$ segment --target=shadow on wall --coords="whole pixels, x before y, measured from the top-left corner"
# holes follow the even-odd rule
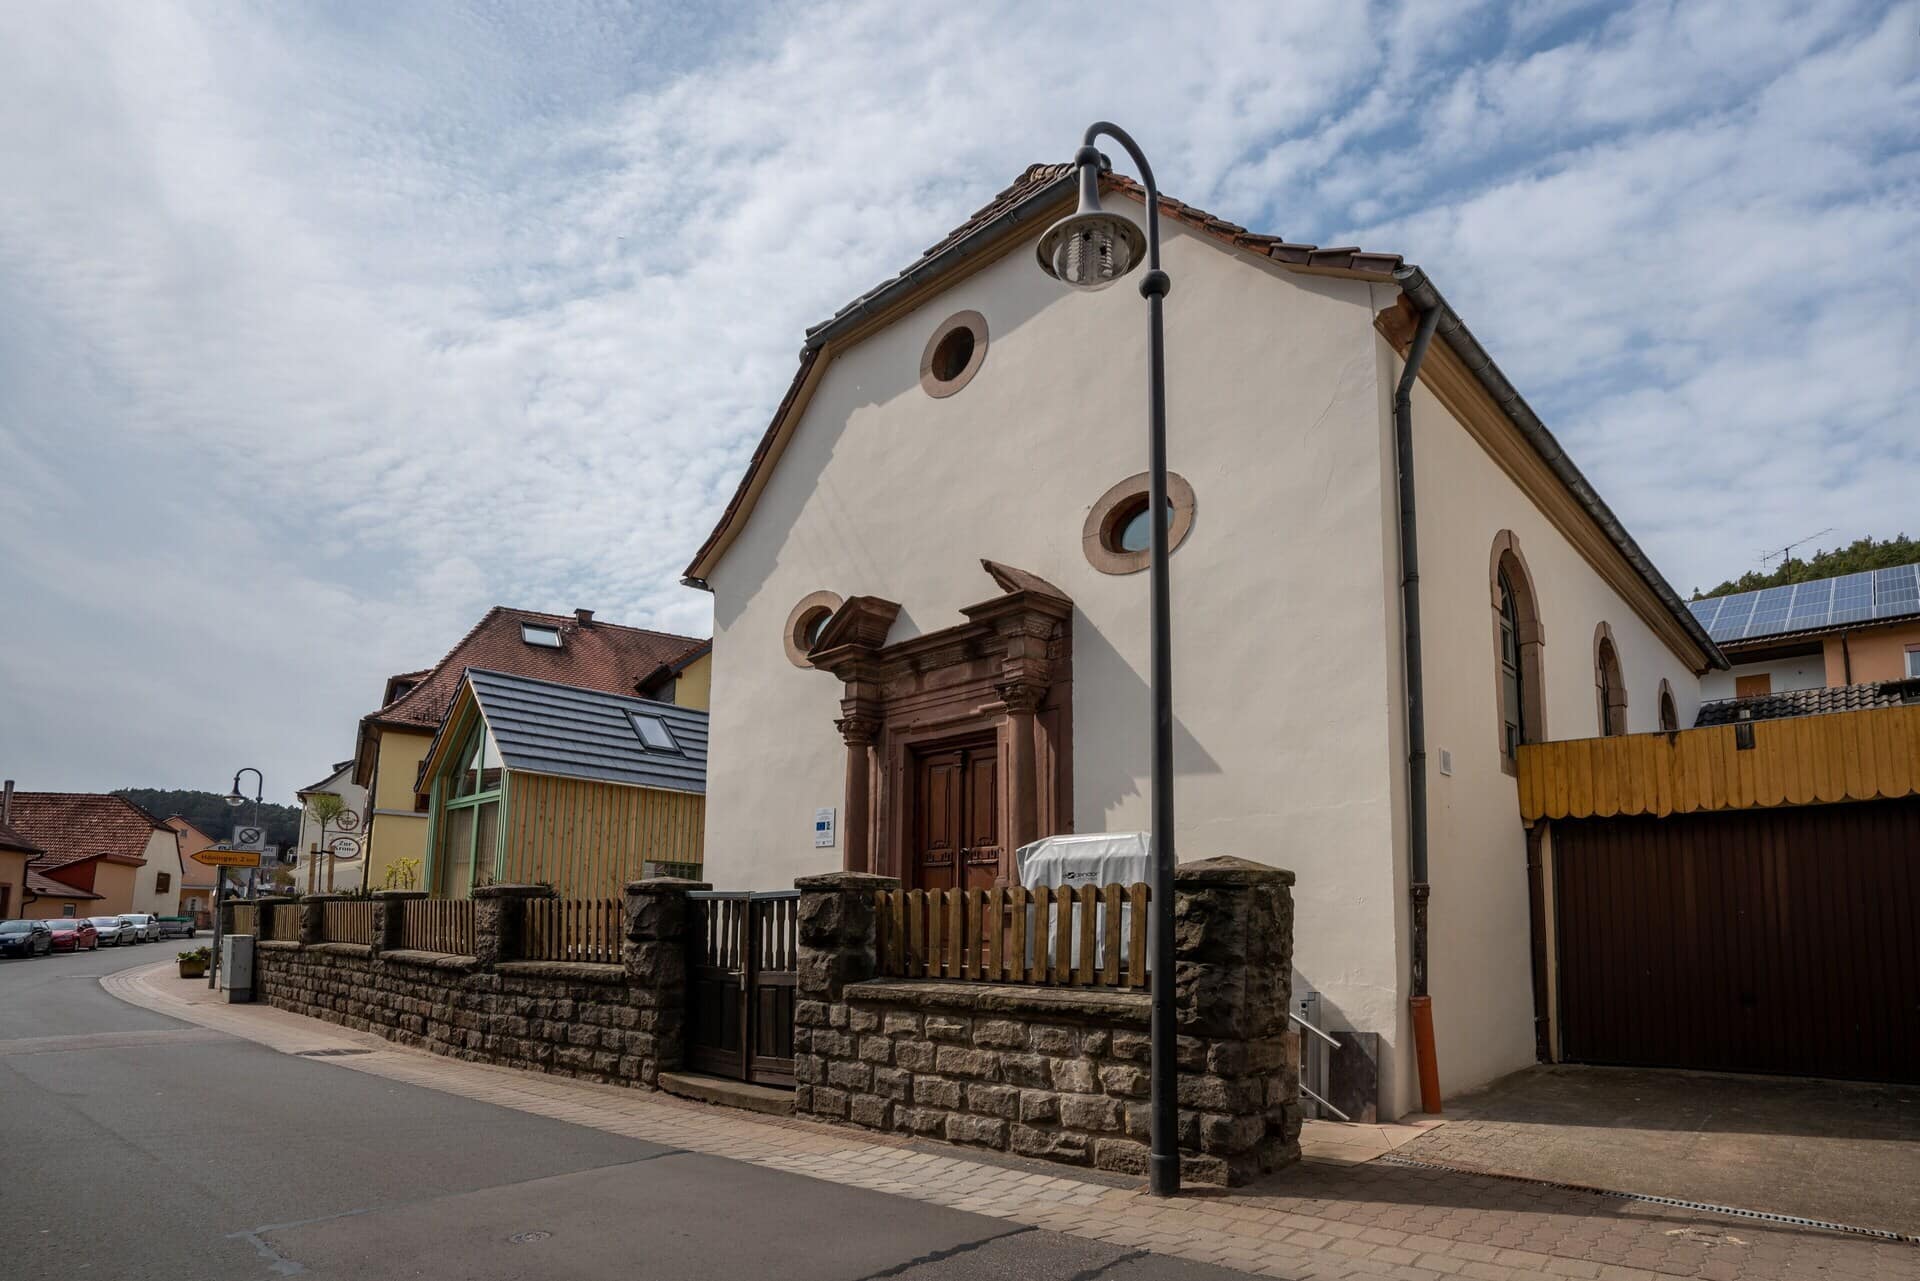
[[[747,559],[738,543],[728,556],[729,582],[725,600],[716,600],[716,628],[726,630],[760,591],[791,540],[802,508],[816,509],[809,538],[829,545],[813,549],[810,560],[836,566],[834,582],[820,585],[843,594],[890,593],[879,585],[905,581],[912,570],[890,559],[892,544],[861,510],[868,504],[864,492],[842,490],[824,477],[852,416],[865,411],[880,412],[903,396],[921,397],[920,362],[924,343],[942,320],[967,305],[988,311],[989,345],[980,377],[991,376],[995,347],[1068,293],[1036,269],[1024,288],[1000,288],[987,299],[963,290],[958,297],[935,296],[910,315],[869,336],[827,365],[801,428],[794,431],[778,464],[779,482],[764,489],[753,509],[752,522],[764,550],[760,560]],[[921,630],[904,609],[890,636],[895,641],[919,634]],[[893,462],[911,476],[910,441],[892,448]],[[844,413],[818,412],[838,395],[845,399]],[[935,629],[960,621],[957,616],[932,623]],[[852,372],[856,362],[864,381],[856,381]]]
[[[1074,755],[1073,793],[1077,832],[1107,831],[1110,817],[1124,802],[1145,797],[1149,786],[1151,693],[1147,680],[1093,625],[1084,612],[1076,606],[1073,617]],[[1180,778],[1222,773],[1221,767],[1177,715],[1181,697],[1175,688],[1174,751],[1176,789]],[[1185,861],[1233,851],[1186,851]],[[1097,699],[1102,714],[1089,723],[1089,698]],[[1181,826],[1192,829],[1191,817],[1181,817]],[[1146,593],[1143,580],[1141,607],[1146,609]]]

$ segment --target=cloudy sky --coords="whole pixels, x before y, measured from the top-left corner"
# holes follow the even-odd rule
[[[1032,161],[1068,159],[1088,118],[1119,119],[1143,140],[1169,193],[1258,230],[1402,253],[1427,268],[1681,591],[1753,568],[1762,549],[1831,526],[1823,542],[1920,530],[1914,254],[1920,207],[1920,4],[1519,3],[1057,4],[620,5],[611,3],[238,5],[22,0],[0,11],[0,768],[27,787],[207,786],[255,763],[281,799],[344,756],[386,673],[430,664],[495,601],[704,634],[707,598],[676,585],[790,377],[803,328],[901,266]]]

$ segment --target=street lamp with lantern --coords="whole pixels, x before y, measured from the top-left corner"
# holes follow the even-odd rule
[[[1173,877],[1175,864],[1172,742],[1170,604],[1164,348],[1162,305],[1171,283],[1160,264],[1158,191],[1149,164],[1136,143],[1119,127],[1103,120],[1088,127],[1074,161],[1078,173],[1079,201],[1076,211],[1050,227],[1040,238],[1037,257],[1045,273],[1080,291],[1103,289],[1136,268],[1144,252],[1148,268],[1138,287],[1148,304],[1148,424],[1149,446],[1151,766],[1152,944],[1149,965],[1151,976],[1151,1073],[1149,1188],[1156,1195],[1172,1195],[1180,1189],[1175,1055]],[[1098,179],[1107,162],[1094,144],[1102,135],[1112,138],[1132,157],[1145,190],[1147,222],[1145,236],[1131,219],[1101,208]]]
[[[216,979],[222,940],[224,919],[223,906],[228,884],[227,868],[217,868],[213,937],[208,969],[208,988],[214,988]],[[241,776],[249,772],[255,774],[256,784],[255,793],[252,799],[252,824],[258,826],[259,807],[263,798],[264,776],[256,767],[243,767],[235,774],[230,792],[224,797],[225,803],[236,809],[250,800],[240,791]]]

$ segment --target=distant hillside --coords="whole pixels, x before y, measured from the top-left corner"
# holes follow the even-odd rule
[[[162,820],[178,813],[215,838],[226,839],[237,821],[251,819],[253,812],[251,801],[242,807],[230,807],[221,794],[196,790],[172,790],[137,788],[121,788],[112,793],[131,801]],[[267,842],[286,848],[294,845],[298,837],[300,811],[293,807],[262,802],[259,807],[259,819],[267,827]]]
[[[1770,573],[1751,572],[1704,592],[1696,588],[1691,599],[1696,600],[1758,590],[1765,588],[1920,562],[1920,543],[1902,534],[1890,540],[1861,539],[1843,547],[1820,551],[1805,559],[1789,558]]]

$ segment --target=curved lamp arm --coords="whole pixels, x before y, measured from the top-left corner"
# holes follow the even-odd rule
[[[1144,154],[1129,134],[1118,126],[1108,121],[1096,121],[1086,129],[1083,139],[1083,151],[1094,147],[1095,140],[1103,135],[1111,138],[1123,148],[1134,162],[1147,195],[1148,266],[1151,272],[1160,272],[1160,244],[1158,190],[1151,168]],[[1141,287],[1144,294],[1148,288],[1144,279]]]

